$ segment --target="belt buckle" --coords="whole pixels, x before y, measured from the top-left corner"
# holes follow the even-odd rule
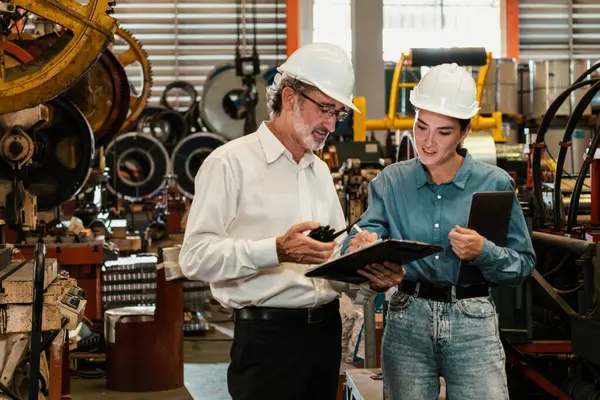
[[[452,290],[453,290],[452,286],[445,285],[441,284],[433,284],[432,287],[432,292],[437,292],[438,297],[438,301],[447,302],[451,302],[452,298]]]
[[[310,324],[315,323],[322,322],[322,319],[318,317],[318,313],[313,313],[314,310],[312,308],[308,308],[307,312],[308,318],[307,322]]]

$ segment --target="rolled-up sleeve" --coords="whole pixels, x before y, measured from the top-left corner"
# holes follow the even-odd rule
[[[179,263],[185,276],[189,279],[214,283],[247,277],[256,274],[259,269],[273,267],[279,265],[276,249],[276,237],[257,240],[250,240],[233,238],[228,235],[226,228],[235,217],[237,208],[237,198],[239,185],[224,159],[209,156],[203,163],[195,179],[195,196],[191,206],[179,259]]]
[[[508,231],[506,248],[499,246],[484,238],[484,245],[482,253],[471,263],[478,267],[487,281],[493,283],[499,283],[518,284],[531,275],[535,266],[536,258],[528,228],[520,205],[517,197],[515,194]],[[504,190],[514,190],[514,182],[510,179],[505,185]]]

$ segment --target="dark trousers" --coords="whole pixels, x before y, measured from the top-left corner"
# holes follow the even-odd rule
[[[341,319],[337,309],[321,321],[312,323],[297,321],[267,320],[237,320],[235,324],[233,344],[231,350],[231,363],[228,370],[228,388],[233,400],[336,400],[341,358]]]

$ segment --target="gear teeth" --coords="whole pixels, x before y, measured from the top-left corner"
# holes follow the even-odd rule
[[[131,125],[145,106],[151,94],[151,90],[153,83],[152,74],[152,70],[148,55],[139,41],[134,37],[132,33],[118,25],[116,35],[121,37],[134,51],[141,65],[144,76],[143,77],[143,87],[137,102],[136,106],[131,108],[131,113],[123,125],[122,130]]]

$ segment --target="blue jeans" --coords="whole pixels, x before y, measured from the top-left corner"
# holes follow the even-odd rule
[[[388,400],[436,400],[439,392],[439,376],[443,376],[446,382],[447,398],[451,400],[498,400],[509,399],[506,379],[504,350],[499,338],[496,309],[492,299],[484,297],[465,299],[449,302],[439,302],[417,297],[400,292],[396,292],[391,296],[382,345],[382,365],[386,395]]]

